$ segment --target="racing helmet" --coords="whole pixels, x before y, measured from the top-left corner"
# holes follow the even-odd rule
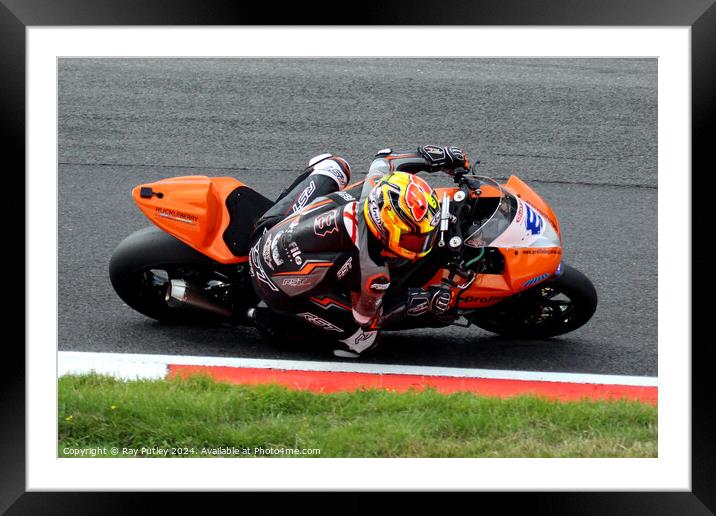
[[[389,251],[403,258],[414,261],[427,255],[433,247],[440,219],[440,207],[436,194],[426,181],[412,174],[401,172],[393,172],[380,179],[370,192],[364,204],[364,217],[371,232]]]

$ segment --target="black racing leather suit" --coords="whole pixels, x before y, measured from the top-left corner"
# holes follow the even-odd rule
[[[386,149],[377,154],[364,181],[348,186],[351,171],[343,159],[329,155],[318,156],[309,162],[309,166],[279,198],[275,205],[258,220],[253,233],[250,254],[250,273],[256,292],[271,310],[313,326],[326,336],[342,343],[355,353],[363,352],[374,344],[380,324],[382,301],[391,284],[390,262],[381,243],[370,233],[363,215],[364,200],[381,177],[392,171],[415,173],[429,170],[429,163],[417,151],[396,152]]]

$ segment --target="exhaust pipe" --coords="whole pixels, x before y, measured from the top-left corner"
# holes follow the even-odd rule
[[[168,306],[175,308],[185,306],[189,306],[206,311],[228,318],[232,316],[233,310],[229,307],[225,306],[195,287],[188,284],[183,280],[179,279],[172,279],[167,289],[165,297]]]

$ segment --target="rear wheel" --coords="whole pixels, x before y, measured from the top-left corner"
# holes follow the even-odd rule
[[[156,320],[175,323],[210,324],[231,321],[237,298],[243,302],[253,301],[253,289],[247,295],[242,265],[224,265],[214,261],[175,238],[156,228],[149,227],[139,231],[126,238],[115,250],[110,261],[109,274],[113,287],[121,299],[134,310]],[[191,290],[199,305],[192,305],[177,301],[170,296],[170,289],[180,287]]]
[[[485,330],[505,336],[523,338],[546,338],[560,335],[573,331],[587,323],[595,312],[597,305],[597,293],[591,281],[583,274],[571,266],[565,265],[564,270],[559,277],[548,280],[497,305],[480,311],[472,317],[472,323]]]

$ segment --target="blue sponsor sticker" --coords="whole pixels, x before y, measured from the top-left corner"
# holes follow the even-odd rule
[[[561,261],[558,266],[558,267],[555,272],[555,276],[558,276],[562,274],[563,270],[563,265]]]
[[[543,274],[541,275],[533,278],[527,281],[523,284],[523,287],[529,287],[534,285],[548,278],[550,274]]]
[[[527,230],[534,235],[541,234],[544,224],[542,217],[533,209],[529,205],[525,205],[526,211],[525,225]]]

